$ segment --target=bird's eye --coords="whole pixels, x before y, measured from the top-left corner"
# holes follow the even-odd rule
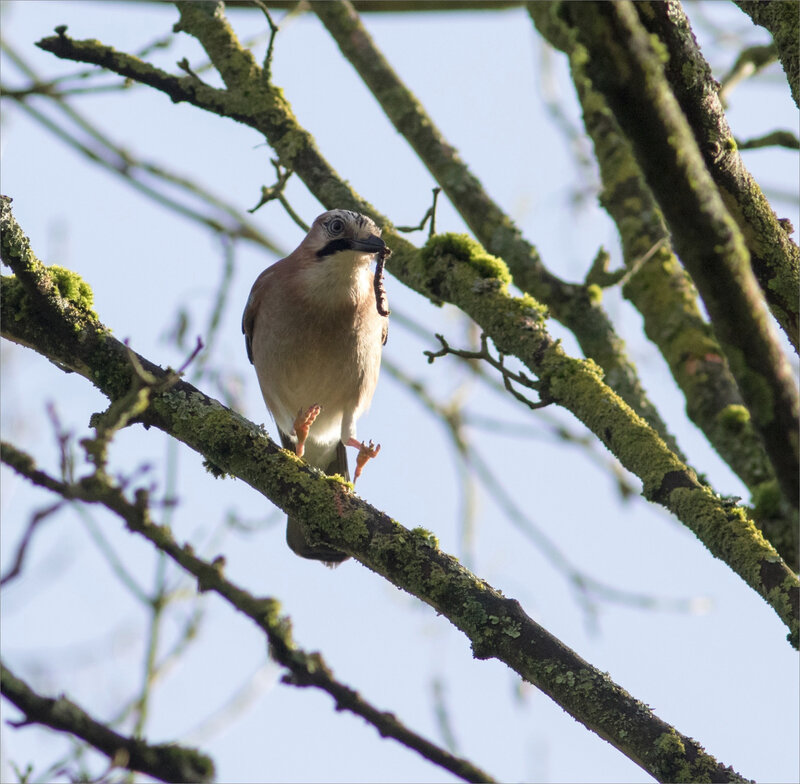
[[[329,223],[328,227],[329,231],[333,234],[337,234],[341,233],[344,229],[344,222],[340,219],[336,218]]]

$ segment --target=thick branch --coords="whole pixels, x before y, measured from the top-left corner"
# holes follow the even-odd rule
[[[774,471],[742,399],[723,352],[711,328],[701,314],[696,289],[671,248],[661,211],[648,186],[630,144],[602,96],[591,84],[585,49],[569,34],[570,28],[555,13],[551,3],[531,2],[527,8],[538,30],[550,43],[567,54],[586,130],[593,142],[603,187],[599,201],[617,224],[628,274],[623,293],[643,315],[645,333],[658,346],[686,400],[687,414],[703,432],[720,455],[747,485],[756,500],[770,495],[772,502],[768,510],[757,508],[757,521],[765,534],[795,572],[798,568],[798,535],[797,514],[787,499],[775,503],[776,483]],[[654,247],[649,259],[641,261]]]
[[[718,86],[696,42],[680,3],[670,0],[666,2],[637,3],[636,8],[646,29],[656,34],[668,49],[669,59],[664,67],[667,79],[688,121],[706,165],[718,188],[727,209],[741,230],[750,254],[750,264],[773,314],[797,351],[800,346],[800,250],[785,231],[760,188],[745,166],[733,140],[733,136],[718,96]],[[800,13],[800,4],[786,3],[794,8],[796,18]]]
[[[729,215],[701,157],[691,131],[665,79],[662,64],[631,2],[605,3],[567,3],[565,11],[590,55],[592,80],[603,94],[632,144],[642,170],[661,207],[678,252],[703,299],[740,390],[767,451],[786,498],[795,505],[800,494],[800,451],[798,447],[798,414],[800,403],[791,370],[772,332],[741,233]]]
[[[785,2],[781,0],[733,0],[752,19],[753,23],[765,27],[772,35],[795,103],[800,107],[800,5],[796,2]]]
[[[122,736],[94,719],[77,705],[63,696],[56,699],[43,697],[34,691],[0,662],[0,685],[3,695],[23,712],[25,717],[24,724],[39,724],[75,735],[107,756],[113,765],[135,771],[141,772],[165,782],[203,782],[212,781],[215,775],[213,762],[205,755],[194,749],[182,747],[173,743],[167,744],[151,745],[140,739]]]
[[[323,542],[350,555],[443,614],[470,639],[476,658],[497,658],[549,695],[568,712],[660,780],[705,777],[715,781],[741,780],[739,776],[712,759],[697,743],[663,722],[645,706],[530,619],[517,602],[505,597],[438,548],[434,536],[421,529],[408,530],[352,493],[351,486],[337,478],[324,476],[272,442],[258,427],[181,380],[151,397],[151,404],[140,420],[172,435],[203,455],[222,472],[240,478],[302,522],[309,542]],[[3,335],[41,351],[64,366],[81,372],[113,400],[127,393],[130,383],[129,349],[111,337],[97,320],[83,329],[69,302],[64,305],[65,321],[70,328],[49,341],[16,280],[2,279]],[[798,589],[797,581],[740,510],[731,507],[723,518],[714,512],[717,501],[691,477],[672,469],[663,484],[649,489],[660,497],[672,495],[691,507],[700,493],[711,525],[723,531],[723,539],[732,547],[756,548],[762,566],[755,581],[768,580],[761,590],[790,626],[796,629],[796,609],[793,620],[789,596]],[[601,382],[596,372],[581,373],[587,363],[572,361],[557,386],[572,390]],[[516,310],[516,330],[528,331],[532,340],[539,329],[529,304],[515,306],[506,294],[505,306]],[[156,383],[171,375],[138,355],[137,361]],[[452,278],[463,278],[470,265],[451,256],[443,261],[450,264]],[[557,365],[558,345],[552,342],[543,349],[542,365]],[[659,437],[638,417],[640,438],[654,440],[669,454]],[[6,205],[1,228],[16,228]],[[4,254],[3,260],[16,268],[25,266],[23,260]],[[431,271],[439,279],[438,266],[443,260],[432,258]],[[469,275],[466,285],[473,289],[482,282]],[[674,457],[666,469],[680,465]],[[41,263],[28,259],[28,267]]]

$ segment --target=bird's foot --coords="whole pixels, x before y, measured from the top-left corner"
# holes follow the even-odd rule
[[[350,438],[346,445],[358,448],[359,450],[356,460],[356,465],[353,482],[355,483],[361,474],[364,466],[369,460],[377,456],[381,448],[380,444],[376,445],[370,440],[369,445],[354,438]]]
[[[294,422],[294,431],[297,438],[295,449],[297,456],[302,457],[304,453],[304,445],[308,435],[311,426],[322,410],[320,404],[314,404],[304,412],[301,407]]]

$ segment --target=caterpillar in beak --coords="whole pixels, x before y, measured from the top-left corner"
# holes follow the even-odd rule
[[[374,279],[374,288],[377,310],[380,315],[386,317],[390,314],[383,281],[383,276],[386,259],[392,254],[391,248],[385,247],[377,255]]]

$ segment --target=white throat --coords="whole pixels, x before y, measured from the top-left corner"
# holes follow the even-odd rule
[[[314,263],[304,269],[304,287],[309,297],[323,306],[325,305],[334,306],[361,302],[367,296],[372,285],[372,275],[369,268],[374,254],[367,254],[360,251],[343,250]]]

